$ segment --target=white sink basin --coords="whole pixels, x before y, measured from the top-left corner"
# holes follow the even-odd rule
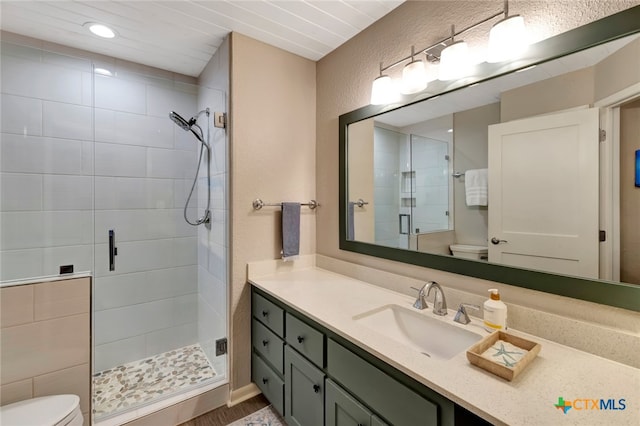
[[[371,311],[352,317],[355,321],[370,328],[375,331],[388,337],[403,345],[408,346],[432,358],[449,359],[465,350],[481,339],[481,335],[446,322],[452,319],[441,320],[433,318],[419,311],[396,305],[386,305]]]

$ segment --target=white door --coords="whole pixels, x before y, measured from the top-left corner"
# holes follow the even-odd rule
[[[513,266],[598,279],[599,251],[598,215],[599,151],[598,110],[592,108],[530,118],[489,126],[489,261]]]

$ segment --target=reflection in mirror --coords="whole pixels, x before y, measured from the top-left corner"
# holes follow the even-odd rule
[[[627,65],[639,63],[640,37],[634,35],[443,95],[350,124],[347,131],[348,240],[447,256],[454,256],[570,276],[640,284],[640,189],[635,186],[635,151],[640,148],[640,71]],[[607,136],[606,143],[599,143],[599,121],[607,116],[608,100],[622,96],[626,98],[609,109],[617,134]],[[358,198],[369,202],[364,205],[354,204]]]

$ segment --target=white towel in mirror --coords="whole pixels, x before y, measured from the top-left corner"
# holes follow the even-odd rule
[[[479,169],[467,170],[465,173],[465,181],[466,203],[469,206],[488,206],[488,169]]]

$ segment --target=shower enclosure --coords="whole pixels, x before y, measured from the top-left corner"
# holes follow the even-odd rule
[[[224,129],[213,127],[212,116],[197,111],[226,111],[226,88],[208,87],[196,79],[67,48],[40,48],[48,44],[26,39],[10,42],[3,39],[1,55],[2,137],[0,148],[0,182],[2,186],[0,210],[0,282],[55,275],[72,266],[75,272],[89,271],[93,278],[92,311],[93,421],[105,419],[138,407],[199,388],[208,389],[227,382],[226,338],[227,334],[227,137]],[[185,117],[194,116],[192,127],[203,129],[199,138],[175,125],[167,115],[174,111]]]

